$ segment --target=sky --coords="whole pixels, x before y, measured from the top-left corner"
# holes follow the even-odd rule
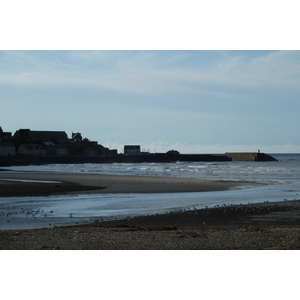
[[[0,56],[0,117],[2,130],[14,132],[19,129],[66,131],[70,138],[72,132],[81,132],[83,136],[111,148],[116,148],[121,152],[124,144],[140,144],[142,149],[159,152],[176,149],[183,153],[222,153],[228,151],[255,151],[260,150],[267,153],[300,152],[300,114],[300,51],[209,51],[205,50],[191,51],[164,50],[158,51],[110,51],[106,50],[92,51],[12,51],[2,50]]]

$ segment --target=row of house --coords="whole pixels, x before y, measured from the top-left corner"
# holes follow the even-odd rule
[[[71,139],[69,139],[65,131],[33,131],[29,129],[18,129],[13,136],[11,132],[4,132],[0,126],[0,156],[28,156],[51,157],[64,157],[68,156],[73,157],[104,157],[117,155],[117,150],[111,150],[100,145],[96,142],[90,141],[86,138],[82,138],[81,132],[72,132]],[[149,152],[141,152],[141,148],[140,145],[124,145],[124,155],[134,155],[149,154]]]
[[[55,145],[50,142],[46,142],[42,144],[23,144],[18,148],[17,153],[20,155],[39,156],[39,157],[44,156],[52,156],[59,157],[68,156],[68,150],[65,146]]]
[[[65,131],[33,131],[29,129],[20,129],[16,131],[14,135],[4,132],[0,126],[0,156],[12,156],[19,155],[17,156],[63,157],[67,156],[86,157],[111,156],[117,154],[117,150],[110,150],[95,142],[90,141],[86,138],[83,139],[81,134],[79,132],[73,133],[71,139],[69,139]]]
[[[32,131],[29,129],[20,129],[15,132],[14,136],[13,136],[15,140],[17,140],[25,142],[35,141],[46,142],[51,142],[55,144],[61,144],[68,143],[69,141],[67,134],[63,131]]]

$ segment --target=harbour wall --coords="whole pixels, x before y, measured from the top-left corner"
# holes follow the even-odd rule
[[[271,156],[264,153],[256,152],[245,152],[237,153],[233,152],[235,153],[226,153],[224,154],[232,160],[230,161],[276,161],[276,159]]]
[[[156,162],[167,163],[181,161],[185,162],[202,161],[210,161],[208,162],[217,161],[251,161],[255,162],[260,161],[276,161],[276,159],[269,155],[262,153],[247,153],[236,153],[214,154],[187,154],[169,155],[165,153],[161,153],[142,155],[128,155],[120,154],[109,157],[48,157],[26,156],[0,156],[0,167],[10,166],[29,165],[59,164],[73,164],[96,163],[141,163],[148,162],[146,163]]]

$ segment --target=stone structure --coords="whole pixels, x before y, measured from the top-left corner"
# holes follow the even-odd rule
[[[124,154],[127,155],[138,155],[142,152],[141,151],[140,145],[125,145],[124,148]]]
[[[272,156],[262,153],[258,152],[245,152],[237,153],[239,152],[229,153],[225,153],[226,156],[232,160],[230,161],[277,161]]]

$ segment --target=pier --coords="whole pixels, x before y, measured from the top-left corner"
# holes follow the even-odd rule
[[[0,167],[23,165],[33,165],[56,164],[73,164],[96,163],[168,163],[180,161],[183,162],[219,162],[242,161],[251,161],[255,162],[268,161],[277,161],[276,159],[269,155],[262,153],[247,152],[243,153],[237,153],[214,154],[175,154],[159,153],[151,154],[129,155],[119,154],[111,156],[99,157],[49,157],[45,156],[41,157],[35,156],[0,156]]]

